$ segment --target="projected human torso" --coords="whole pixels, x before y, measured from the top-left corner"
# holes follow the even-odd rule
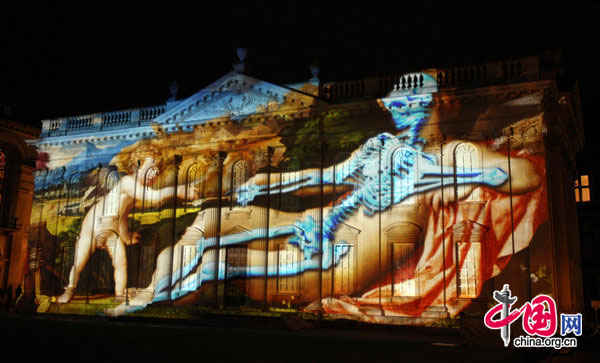
[[[64,293],[57,298],[58,303],[68,303],[72,298],[81,274],[92,254],[98,249],[105,249],[111,258],[114,270],[115,296],[117,301],[125,299],[125,292],[127,285],[127,260],[125,246],[138,243],[140,235],[136,232],[130,233],[128,216],[135,203],[135,196],[136,190],[145,190],[146,201],[155,205],[160,205],[174,196],[173,188],[154,189],[152,186],[158,177],[158,170],[152,157],[145,157],[137,171],[138,176],[128,175],[119,178],[116,171],[109,174],[105,183],[108,190],[105,195],[95,197],[95,202],[83,219],[79,237],[76,242],[74,263],[69,274],[69,281]],[[182,195],[177,197],[195,199],[198,195],[197,190],[192,187],[188,196]],[[154,152],[153,157],[159,154]]]
[[[297,275],[312,270],[327,270],[337,265],[350,249],[349,245],[340,242],[338,248],[334,248],[335,235],[341,224],[359,212],[371,217],[420,194],[427,205],[420,213],[438,209],[448,204],[468,197],[471,191],[482,186],[506,193],[509,176],[505,155],[488,149],[486,145],[479,145],[483,161],[479,166],[458,169],[453,160],[442,163],[440,155],[453,153],[459,140],[449,141],[437,155],[426,152],[426,140],[419,135],[421,128],[430,120],[429,107],[432,98],[430,94],[399,97],[381,101],[391,114],[398,130],[398,134],[382,133],[369,139],[346,159],[339,163],[323,170],[309,169],[290,173],[289,181],[277,181],[262,174],[255,175],[236,190],[230,190],[229,194],[236,193],[237,202],[242,206],[251,204],[277,190],[283,194],[324,186],[336,185],[349,191],[335,205],[325,208],[322,225],[307,213],[305,217],[290,224],[274,225],[268,231],[270,238],[284,237],[303,257],[300,262],[280,263],[276,266],[266,266],[260,263],[249,266],[229,266],[227,261],[204,260],[207,249],[216,246],[216,237],[201,237],[197,242],[197,252],[192,260],[182,264],[176,259],[172,275],[167,267],[172,251],[166,250],[158,257],[154,280],[156,284],[151,295],[141,295],[127,305],[122,305],[108,312],[116,316],[142,308],[151,302],[177,298],[197,289],[205,282],[223,279],[222,270],[232,273],[242,268],[248,277]],[[257,230],[250,233],[230,234],[219,237],[221,248],[244,244],[261,237]],[[513,176],[512,184],[514,193],[526,192],[539,186],[539,180],[528,180],[523,176]],[[358,291],[365,291],[375,278],[376,266],[365,266],[365,276],[361,281]],[[375,261],[378,241],[366,241],[364,261]],[[526,159],[512,161],[523,169],[532,170]],[[450,186],[454,191],[458,185],[463,185],[459,193],[445,193]],[[186,278],[194,272],[200,278],[192,279]],[[174,247],[179,247],[183,237]]]

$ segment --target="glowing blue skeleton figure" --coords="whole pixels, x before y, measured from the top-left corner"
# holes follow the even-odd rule
[[[355,189],[337,205],[331,208],[323,218],[322,259],[322,269],[326,270],[337,264],[348,251],[348,247],[337,248],[333,254],[334,234],[340,224],[352,215],[362,206],[365,214],[372,215],[417,194],[440,188],[444,185],[477,184],[499,186],[508,180],[508,174],[499,168],[474,169],[467,173],[457,172],[453,166],[440,167],[435,156],[422,151],[426,141],[418,137],[419,130],[428,119],[428,107],[433,98],[430,94],[399,97],[383,101],[400,131],[398,135],[383,133],[370,139],[346,160],[334,168],[329,168],[323,171],[323,184],[351,185]],[[281,266],[228,266],[223,262],[219,262],[218,279],[224,279],[225,267],[230,278],[238,274],[250,277],[267,275],[272,276],[289,276],[319,268],[321,251],[318,241],[318,225],[310,215],[304,220],[298,220],[295,224],[271,228],[268,237],[290,236],[289,242],[303,252],[304,258],[300,263]],[[215,238],[197,241],[197,252],[194,259],[171,277],[163,277],[156,285],[154,301],[160,301],[168,298],[169,279],[172,283],[171,298],[176,298],[198,288],[203,282],[215,280],[215,261],[201,261],[206,249],[215,245]],[[249,204],[258,196],[267,195],[269,188],[286,193],[310,186],[319,186],[321,182],[318,176],[311,175],[291,183],[259,186],[249,181],[237,191],[238,202],[243,205]],[[221,247],[226,247],[262,238],[256,230],[251,233],[234,234],[221,237]],[[197,279],[181,287],[187,276],[198,267],[202,267]],[[397,156],[400,149],[402,157]]]

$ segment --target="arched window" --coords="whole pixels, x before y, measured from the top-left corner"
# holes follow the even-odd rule
[[[82,193],[83,182],[81,174],[77,173],[70,178],[68,189],[69,189],[69,203],[72,203],[76,201],[81,197]]]
[[[2,205],[3,197],[4,186],[4,182],[6,170],[7,161],[6,159],[6,155],[2,149],[0,149],[0,206]]]
[[[65,183],[65,194],[67,198],[66,204],[61,208],[61,214],[68,216],[75,215],[79,213],[80,207],[80,201],[82,185],[82,180],[81,174],[77,173],[68,178],[68,182]]]
[[[454,153],[455,159],[456,176],[457,180],[456,185],[456,200],[475,201],[479,201],[481,196],[478,188],[473,189],[473,187],[477,187],[477,185],[472,185],[481,182],[481,176],[474,173],[479,167],[479,157],[477,148],[472,144],[468,143],[464,143],[457,146]]]
[[[117,171],[111,171],[106,178],[105,188],[107,191],[104,201],[104,211],[103,215],[107,216],[114,215],[118,215],[119,205],[119,179]]]
[[[279,190],[280,198],[280,210],[290,211],[295,212],[301,210],[301,197],[297,194],[298,190],[291,192],[286,192],[287,188],[295,183],[299,182],[301,178],[301,172],[298,172],[300,169],[298,160],[288,159],[282,163],[280,175],[280,186]]]
[[[158,211],[158,198],[153,198],[158,191],[158,177],[159,171],[157,167],[151,167],[146,173],[144,179],[144,185],[143,198],[142,211],[143,213],[154,212]]]
[[[415,203],[416,199],[414,193],[415,165],[415,155],[412,150],[405,148],[399,148],[392,155],[391,167],[392,197],[392,204],[402,201],[404,203]]]
[[[204,166],[197,163],[189,167],[186,177],[186,196],[184,208],[185,211],[194,211],[199,209],[200,205],[198,199],[203,197],[204,168]],[[193,190],[195,187],[198,191],[198,196],[200,197],[196,200],[189,200],[189,196],[193,194]]]
[[[244,160],[238,160],[233,166],[232,170],[231,189],[233,197],[231,207],[238,204],[238,200],[242,199],[246,199],[244,193],[244,192],[239,191],[240,187],[247,181],[249,172],[248,163]]]

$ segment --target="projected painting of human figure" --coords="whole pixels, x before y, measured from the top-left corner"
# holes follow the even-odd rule
[[[157,150],[141,147],[136,150],[132,160],[132,168],[137,175],[126,175],[120,178],[116,170],[106,175],[106,194],[95,198],[95,203],[87,213],[83,219],[78,239],[75,244],[74,264],[69,275],[69,281],[64,293],[56,300],[60,303],[68,303],[72,297],[81,273],[89,259],[96,249],[105,249],[111,258],[114,269],[115,295],[123,301],[127,283],[127,262],[125,245],[135,244],[139,242],[140,234],[136,232],[130,232],[128,217],[135,200],[135,189],[144,190],[145,202],[154,205],[161,205],[173,197],[174,188],[153,189],[148,187],[153,185],[157,179],[159,174],[158,168],[155,164],[155,160],[159,155]],[[179,190],[177,198],[195,200],[197,196],[197,188],[193,187]],[[100,219],[99,225],[94,226],[94,218]],[[94,227],[101,232],[94,236]]]
[[[77,229],[72,266],[67,258],[56,259],[62,270],[71,270],[68,280],[62,273],[64,291],[56,298],[59,307],[77,309],[79,277],[96,250],[106,248],[114,264],[115,298],[98,310],[111,315],[131,314],[166,300],[185,306],[188,301],[220,301],[219,294],[237,293],[247,305],[266,302],[272,306],[293,301],[294,308],[373,320],[373,315],[421,317],[433,308],[441,308],[452,317],[480,295],[484,282],[501,273],[514,254],[528,247],[546,217],[543,146],[537,134],[508,138],[508,129],[541,128],[542,119],[538,111],[539,97],[480,106],[475,111],[441,107],[443,97],[431,88],[425,93],[399,94],[377,100],[378,111],[358,120],[344,120],[345,116],[243,125],[244,121],[209,128],[159,132],[149,139],[131,142],[106,154],[117,178],[101,193],[98,187],[80,201],[80,217],[61,216],[49,209],[40,218],[62,226],[55,231]],[[502,120],[489,124],[497,112],[504,112]],[[162,171],[179,154],[176,167]],[[427,84],[436,83],[428,74],[421,74]],[[48,176],[38,190],[49,190]],[[93,267],[88,267],[88,280],[95,278]],[[56,160],[66,150],[53,150]],[[147,174],[155,169],[160,171],[148,179]],[[57,282],[49,295],[60,289]],[[106,242],[114,234],[115,244]],[[88,179],[88,190],[95,188]]]

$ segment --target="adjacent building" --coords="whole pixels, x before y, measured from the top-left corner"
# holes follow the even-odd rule
[[[34,148],[26,144],[25,140],[38,137],[40,130],[36,128],[13,121],[9,119],[9,113],[4,111],[8,107],[2,107],[0,115],[0,289],[12,288],[13,293],[18,285],[22,284],[24,275],[27,269],[27,244],[30,225],[30,216],[34,185],[33,173],[37,156]]]
[[[600,176],[599,172],[600,164],[598,161],[597,156],[600,151],[600,147],[588,144],[578,155],[577,162],[577,173],[574,185],[578,216],[581,245],[582,265],[582,274],[584,277],[584,297],[586,309],[594,308],[597,311],[600,306],[600,272],[599,268],[600,254],[600,227],[597,222],[600,218],[599,199],[600,194],[599,185]]]

